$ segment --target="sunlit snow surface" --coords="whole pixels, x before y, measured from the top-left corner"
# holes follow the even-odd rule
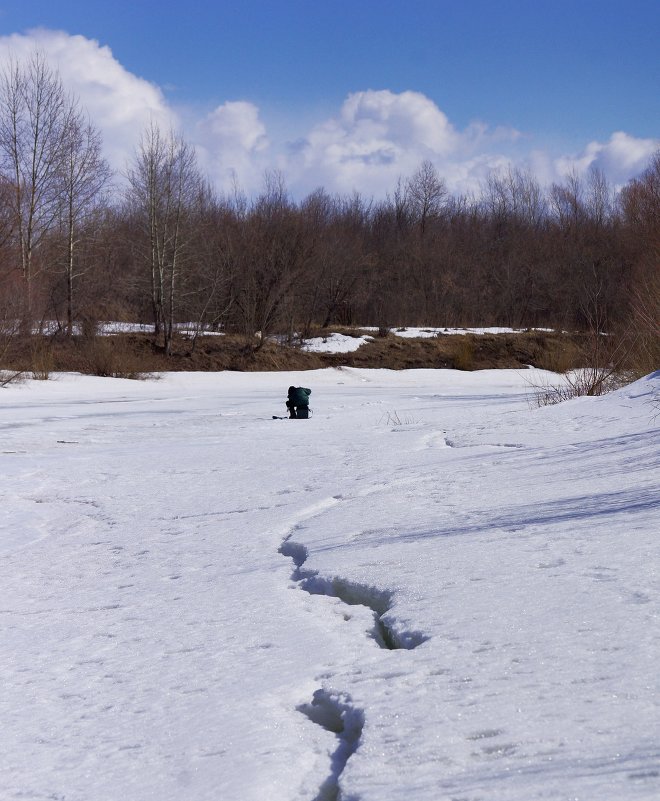
[[[378,329],[366,327],[360,330],[373,331],[374,335],[351,336],[335,332],[323,337],[314,337],[304,341],[303,350],[311,352],[345,353],[352,352],[373,339]],[[479,335],[521,333],[521,329],[494,327],[490,328],[396,328],[389,330],[390,335],[405,338],[436,338],[444,336],[474,334]],[[550,329],[532,329],[538,331],[550,331]]]
[[[152,383],[68,376],[0,390],[1,472],[0,560],[0,799],[88,801],[305,801],[332,797],[338,785],[343,801],[536,801],[660,799],[659,373],[604,398],[586,398],[538,410],[528,403],[534,371],[373,371],[346,369],[294,374],[172,374]],[[313,417],[305,421],[278,420],[289,384],[311,386]]]
[[[303,345],[303,350],[311,352],[346,353],[355,351],[363,345],[373,339],[370,335],[355,337],[334,332],[325,337],[316,337],[306,340]]]

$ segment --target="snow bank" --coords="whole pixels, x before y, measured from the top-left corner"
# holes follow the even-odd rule
[[[372,340],[371,336],[354,337],[337,333],[333,333],[325,337],[310,338],[304,342],[302,349],[309,352],[326,353],[346,353],[355,351],[364,344]]]
[[[530,329],[519,329],[500,327],[462,328],[412,328],[391,329],[390,334],[404,338],[434,338],[446,335],[457,335],[474,334],[478,335],[493,334],[520,333]],[[353,352],[366,343],[374,339],[369,335],[358,337],[353,337],[337,333],[333,333],[325,337],[316,337],[305,341],[303,349],[311,352],[342,353]],[[378,331],[373,327],[366,327],[359,330]],[[531,329],[538,331],[549,331],[552,329]]]

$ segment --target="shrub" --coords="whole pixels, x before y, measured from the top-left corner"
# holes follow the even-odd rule
[[[657,370],[660,366],[660,332],[659,328],[660,312],[660,275],[656,273],[648,278],[634,289],[632,297],[632,325],[628,337],[630,341],[630,358],[631,366],[638,376],[642,376]]]
[[[33,379],[38,380],[49,380],[53,367],[53,355],[50,347],[48,341],[38,334],[32,338],[31,347],[30,369]]]
[[[556,340],[548,338],[539,341],[539,345],[534,365],[539,368],[551,372],[564,374],[584,363],[584,355],[575,341],[567,338],[563,338]]]
[[[381,418],[381,422],[388,426],[394,426],[396,427],[408,425],[418,425],[420,421],[411,416],[407,416],[402,419],[401,418],[396,410],[386,412]]]
[[[25,371],[21,370],[16,371],[6,370],[0,370],[0,388],[5,387],[11,383],[18,383],[22,382],[25,377]]]
[[[599,396],[614,390],[627,383],[625,376],[613,371],[602,368],[590,367],[567,372],[562,377],[561,381],[533,387],[535,391],[534,402],[538,407],[556,404],[573,398],[585,396]]]
[[[469,371],[474,369],[475,359],[475,348],[474,341],[467,337],[457,337],[457,341],[453,357],[454,368],[458,370]]]
[[[86,371],[93,375],[105,377],[112,377],[132,379],[142,379],[146,377],[141,370],[137,356],[127,347],[123,343],[121,337],[95,337],[88,341],[85,347],[85,355],[88,369]]]

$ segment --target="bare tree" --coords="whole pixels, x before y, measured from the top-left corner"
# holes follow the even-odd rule
[[[25,294],[24,311],[27,323],[33,315],[33,281],[38,271],[35,261],[35,252],[55,223],[61,207],[61,170],[71,103],[56,72],[49,67],[43,55],[37,52],[23,63],[12,59],[0,74],[0,161],[5,178],[12,184],[11,209],[15,222]]]
[[[76,104],[71,106],[65,132],[61,173],[61,226],[65,235],[65,251],[64,268],[67,290],[66,295],[67,333],[71,336],[73,332],[74,306],[74,283],[85,273],[85,268],[77,258],[82,237],[87,233],[92,217],[104,203],[104,191],[111,177],[111,171],[101,152],[101,135]]]
[[[571,229],[574,230],[578,228],[585,215],[584,198],[584,187],[583,182],[575,170],[567,175],[563,184],[553,184],[550,191],[551,207],[553,212],[562,228],[567,231]]]
[[[130,202],[141,220],[141,241],[136,243],[149,270],[154,331],[157,338],[162,331],[165,351],[169,356],[171,351],[180,281],[190,253],[193,228],[190,224],[191,211],[200,190],[201,180],[194,149],[179,135],[171,132],[165,136],[153,122],[144,133],[133,164],[128,173]]]
[[[660,272],[657,268],[660,264],[660,149],[652,157],[648,167],[639,177],[628,184],[621,194],[621,204],[633,266],[633,271],[629,285],[631,301],[630,326],[638,369],[643,373],[657,368],[660,363]]]
[[[278,173],[267,173],[264,189],[254,202],[247,216],[238,229],[238,240],[233,246],[235,265],[233,271],[235,284],[233,289],[238,326],[251,343],[257,335],[255,349],[260,348],[283,320],[287,309],[297,291],[297,284],[302,280],[314,249],[314,241],[309,236],[301,215],[289,197],[282,176]]]
[[[601,228],[605,226],[611,219],[613,213],[614,203],[614,193],[604,173],[598,167],[592,167],[589,171],[587,178],[587,195],[585,204],[589,218],[593,224]]]
[[[332,323],[351,324],[352,307],[359,297],[368,261],[365,251],[365,234],[369,213],[369,206],[358,193],[347,199],[331,197],[322,190],[317,190],[303,201],[301,211],[310,238],[314,243],[314,252],[309,266],[311,274],[303,284],[307,291],[299,298],[307,307],[299,310],[300,316],[304,321],[300,331],[303,337],[309,335],[313,323],[320,323],[323,329]]]
[[[524,224],[533,227],[538,227],[545,217],[547,212],[546,205],[542,190],[536,179],[530,172],[519,168],[510,167],[506,170],[493,173],[488,177],[484,194],[484,201],[490,215],[496,218],[506,218],[510,221]]]
[[[11,244],[14,231],[14,225],[15,221],[12,212],[12,204],[13,188],[10,181],[6,177],[0,173],[0,251],[3,255],[2,266],[6,266],[4,263],[6,259],[5,255]]]
[[[448,193],[444,182],[440,177],[435,167],[429,160],[424,160],[414,175],[408,181],[406,187],[407,193],[403,196],[408,198],[413,212],[419,225],[421,235],[424,236],[429,218],[439,214]]]
[[[192,325],[191,354],[194,350],[199,336],[209,325],[216,330],[225,325],[234,301],[231,289],[235,259],[231,248],[236,239],[234,235],[240,215],[242,201],[235,192],[232,200],[218,199],[210,185],[203,183],[200,188],[193,215],[194,235],[194,266],[182,296],[182,310]]]

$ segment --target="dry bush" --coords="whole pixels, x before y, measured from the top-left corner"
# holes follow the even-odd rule
[[[86,340],[93,340],[97,335],[99,327],[99,321],[95,314],[83,314],[80,319],[80,330],[82,337]]]
[[[20,336],[21,330],[21,318],[23,307],[23,300],[19,291],[15,287],[7,286],[4,281],[0,286],[0,386],[5,386],[13,381],[17,380],[25,373],[24,369],[11,366],[11,355]]]
[[[111,377],[133,379],[144,379],[146,375],[141,368],[140,360],[134,351],[119,337],[93,337],[84,345],[84,355],[87,368],[84,372],[103,377]]]
[[[535,361],[535,366],[543,370],[556,373],[564,374],[584,363],[584,352],[577,342],[566,337],[557,339],[545,337],[544,343],[538,350],[538,355]]]
[[[656,273],[647,277],[632,293],[632,329],[628,336],[630,340],[630,367],[639,376],[645,375],[660,368],[660,273]]]
[[[53,369],[54,363],[53,354],[48,340],[38,334],[32,337],[30,349],[30,369],[33,379],[38,380],[48,380]]]
[[[630,370],[630,346],[626,337],[604,334],[595,329],[579,341],[571,358],[575,360],[570,369],[554,370],[562,375],[558,381],[533,386],[535,394],[534,403],[539,406],[550,405],[574,398],[585,396],[599,396],[615,390],[637,378]]]
[[[539,385],[532,385],[534,393],[533,404],[540,407],[555,404],[578,397],[587,396],[599,396],[615,390],[627,383],[626,377],[617,372],[604,368],[591,367],[565,372],[560,380]]]
[[[392,411],[389,411],[383,414],[380,422],[388,426],[393,426],[397,427],[409,425],[419,425],[419,420],[411,416],[406,416],[402,419],[396,410]]]
[[[20,370],[16,371],[10,370],[0,370],[0,388],[6,387],[9,383],[21,383],[25,378],[25,370]]]
[[[457,337],[455,346],[453,359],[454,363],[454,368],[458,370],[469,371],[475,369],[475,343],[471,338],[465,337]]]

